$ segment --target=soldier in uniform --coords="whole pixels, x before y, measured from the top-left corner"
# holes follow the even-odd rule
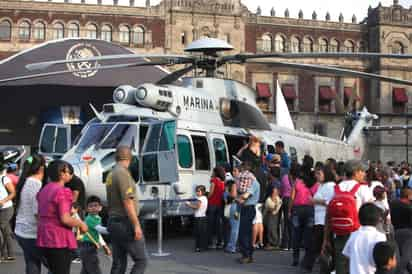
[[[128,169],[132,156],[130,148],[125,146],[119,146],[116,151],[116,164],[108,178],[106,183],[107,197],[109,212],[108,229],[111,235],[113,252],[113,262],[111,270],[111,274],[124,274],[127,266],[127,254],[133,259],[134,263],[130,273],[133,274],[144,273],[147,263],[147,254],[143,234],[138,217],[139,213],[139,200],[136,191],[136,185]]]

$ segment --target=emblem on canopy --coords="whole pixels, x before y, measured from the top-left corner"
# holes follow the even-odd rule
[[[71,47],[68,51],[66,56],[66,60],[70,61],[71,60],[81,59],[94,57],[101,56],[101,54],[96,47],[89,43],[78,43]],[[93,76],[97,73],[99,65],[97,61],[86,61],[82,62],[67,63],[67,67],[69,71],[71,71],[74,76],[81,78],[88,78]]]

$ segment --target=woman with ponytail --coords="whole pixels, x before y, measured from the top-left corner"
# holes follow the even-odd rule
[[[312,246],[311,239],[314,222],[314,211],[313,198],[320,184],[316,182],[315,172],[313,167],[314,161],[312,157],[308,155],[305,155],[300,170],[300,175],[295,184],[292,190],[289,208],[289,216],[291,216],[293,229],[293,266],[299,266],[299,254],[301,244],[303,243],[305,250],[305,255],[301,265],[304,270],[309,270],[308,268],[307,257]]]
[[[36,197],[42,186],[42,181],[44,177],[45,165],[45,159],[39,155],[32,155],[26,159],[23,165],[23,169],[16,190],[16,209],[17,213],[16,220],[15,232],[17,240],[24,253],[25,265],[25,274],[41,274],[41,262],[42,262],[39,250],[36,246],[38,214],[38,205]]]

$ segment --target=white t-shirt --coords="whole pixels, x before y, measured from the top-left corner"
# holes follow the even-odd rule
[[[333,182],[326,182],[322,184],[321,184],[318,189],[314,196],[314,199],[319,200],[324,200],[328,205],[330,201],[334,196],[334,191],[335,183]],[[325,218],[327,207],[327,206],[316,204],[314,207],[314,224],[317,225],[325,225]]]
[[[373,202],[374,201],[374,197],[372,192],[368,185],[364,185],[362,184],[359,188],[355,195],[357,207],[358,211],[362,204],[369,202]],[[347,181],[342,181],[339,185],[339,189],[342,191],[347,191],[345,192],[351,191],[356,184],[358,184],[358,182],[354,180],[345,180]]]
[[[15,234],[23,238],[30,239],[37,239],[37,220],[35,216],[38,214],[38,203],[36,197],[37,193],[41,190],[42,182],[34,178],[28,177],[26,181],[21,192],[19,207],[17,210]]]
[[[197,200],[201,202],[201,204],[199,208],[194,210],[194,217],[198,218],[201,217],[205,217],[208,205],[208,200],[206,196],[199,196],[201,197],[197,197]]]
[[[0,177],[0,200],[2,200],[6,198],[9,194],[8,190],[6,189],[6,185],[10,184],[8,183],[12,184],[12,182],[10,178],[3,173]],[[12,201],[10,200],[11,201],[7,201],[0,209],[4,209],[12,207],[13,205]]]
[[[375,273],[376,268],[373,257],[373,249],[378,242],[386,241],[386,235],[378,231],[375,227],[369,226],[361,226],[358,231],[352,232],[342,252],[345,256],[349,258],[350,262],[350,274],[366,274]]]

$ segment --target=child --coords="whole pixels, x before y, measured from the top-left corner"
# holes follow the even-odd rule
[[[264,230],[266,233],[266,238],[267,242],[264,249],[267,250],[274,250],[279,244],[278,230],[279,218],[279,212],[282,204],[282,200],[279,196],[279,192],[278,188],[274,187],[273,186],[271,195],[266,199],[263,214]],[[279,174],[280,176],[280,171]]]
[[[97,250],[102,246],[104,250],[107,255],[111,255],[110,249],[102,239],[100,233],[106,234],[107,230],[101,226],[101,218],[99,214],[102,209],[101,200],[96,196],[90,196],[87,200],[86,207],[87,213],[87,217],[85,218],[85,222],[87,225],[89,230],[83,236],[81,240],[81,246],[80,255],[82,263],[81,274],[90,274],[94,273],[101,274],[101,270],[99,266],[99,262],[97,254]]]
[[[381,210],[372,203],[364,203],[359,210],[359,219],[361,226],[359,229],[351,234],[342,252],[343,255],[349,258],[350,268],[350,274],[364,274],[375,273],[376,268],[373,258],[373,249],[376,243],[383,241],[386,241],[386,236],[377,230],[376,227],[380,220]]]
[[[207,221],[206,212],[208,204],[208,200],[205,195],[206,189],[204,185],[199,185],[195,187],[196,192],[196,196],[197,202],[186,202],[187,206],[195,210],[194,213],[194,225],[195,247],[195,252],[199,252],[203,251],[207,249],[208,242],[207,225],[208,225]]]
[[[374,261],[376,265],[376,270],[375,274],[386,274],[391,273],[392,270],[397,266],[397,262],[395,252],[395,246],[389,242],[378,242],[375,246],[373,250],[373,255]]]

